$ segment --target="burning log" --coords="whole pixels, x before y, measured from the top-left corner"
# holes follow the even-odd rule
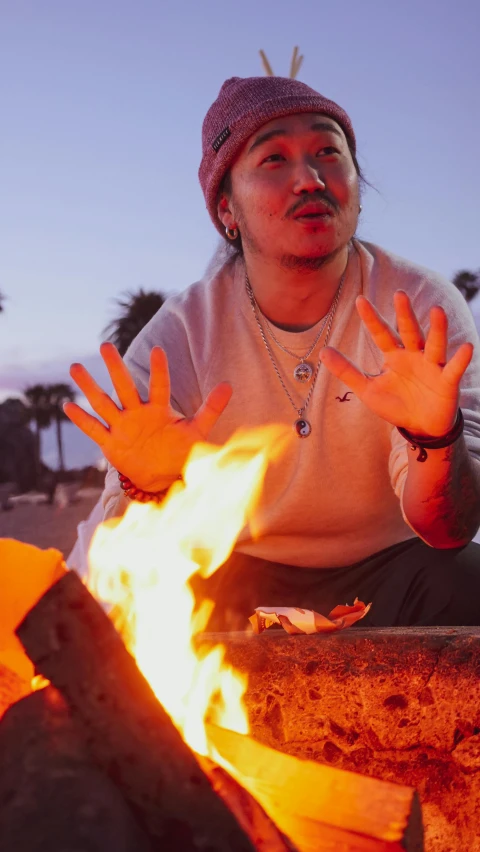
[[[3,852],[74,852],[81,849],[96,852],[113,849],[117,852],[152,852],[150,841],[138,825],[118,789],[89,759],[80,728],[69,715],[66,703],[52,686],[21,699],[7,711],[0,726],[0,846]]]
[[[205,772],[208,776],[215,791],[234,813],[240,825],[245,831],[253,842],[257,852],[297,852],[296,848],[282,834],[253,796],[227,772],[208,758],[200,758],[200,762]]]
[[[183,740],[140,672],[109,619],[75,573],[70,572],[49,589],[26,617],[17,630],[17,634],[35,666],[64,696],[73,715],[83,723],[87,748],[95,762],[119,788],[152,841],[154,849],[180,849],[184,852],[203,850],[210,852],[250,852],[254,848],[230,811],[215,792],[190,749]]]
[[[0,719],[7,708],[31,691],[28,682],[22,678],[14,671],[0,661]]]
[[[418,796],[412,788],[317,764],[311,761],[297,759],[264,746],[248,737],[210,725],[208,729],[209,739],[217,751],[235,770],[247,790],[257,799],[280,830],[293,839],[302,852],[327,852],[340,848],[345,852],[423,852],[423,832],[420,806]]]

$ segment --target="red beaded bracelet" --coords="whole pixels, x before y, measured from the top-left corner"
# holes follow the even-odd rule
[[[156,492],[152,492],[141,489],[134,485],[132,481],[123,474],[119,472],[118,475],[121,487],[126,496],[133,500],[140,502],[155,502],[159,504],[164,500],[171,486]],[[183,479],[178,475],[177,480]]]

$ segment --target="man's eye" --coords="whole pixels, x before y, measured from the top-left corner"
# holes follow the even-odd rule
[[[321,155],[326,155],[328,156],[333,154],[337,154],[340,152],[333,146],[327,146],[319,150],[318,154]]]
[[[262,160],[262,163],[274,162],[278,162],[284,159],[283,155],[281,155],[277,153],[278,154],[272,154]]]

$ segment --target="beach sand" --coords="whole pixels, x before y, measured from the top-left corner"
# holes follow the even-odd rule
[[[77,525],[87,518],[98,499],[101,493],[101,489],[89,488],[80,490],[74,501],[64,507],[42,503],[17,502],[12,510],[6,511],[0,511],[0,537],[12,538],[35,545],[42,548],[54,547],[59,549],[67,558],[77,538]]]

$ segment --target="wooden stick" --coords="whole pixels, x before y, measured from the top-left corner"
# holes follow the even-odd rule
[[[270,64],[264,51],[261,49],[259,52],[265,72],[267,76],[275,76],[272,68]]]
[[[69,572],[46,592],[17,629],[17,634],[33,664],[62,694],[74,716],[78,715],[85,727],[88,749],[96,764],[102,768],[121,790],[158,850],[170,849],[185,852],[251,852],[254,848],[229,810],[215,793],[189,747],[185,743],[157,699],[107,616],[74,572]]]
[[[301,67],[304,59],[304,55],[300,55],[302,56],[297,57],[295,68],[293,76],[294,80],[297,77]]]
[[[291,61],[290,70],[289,74],[290,78],[295,78],[296,74],[296,64],[297,58],[298,48],[299,47],[295,46],[293,52],[292,58]]]

